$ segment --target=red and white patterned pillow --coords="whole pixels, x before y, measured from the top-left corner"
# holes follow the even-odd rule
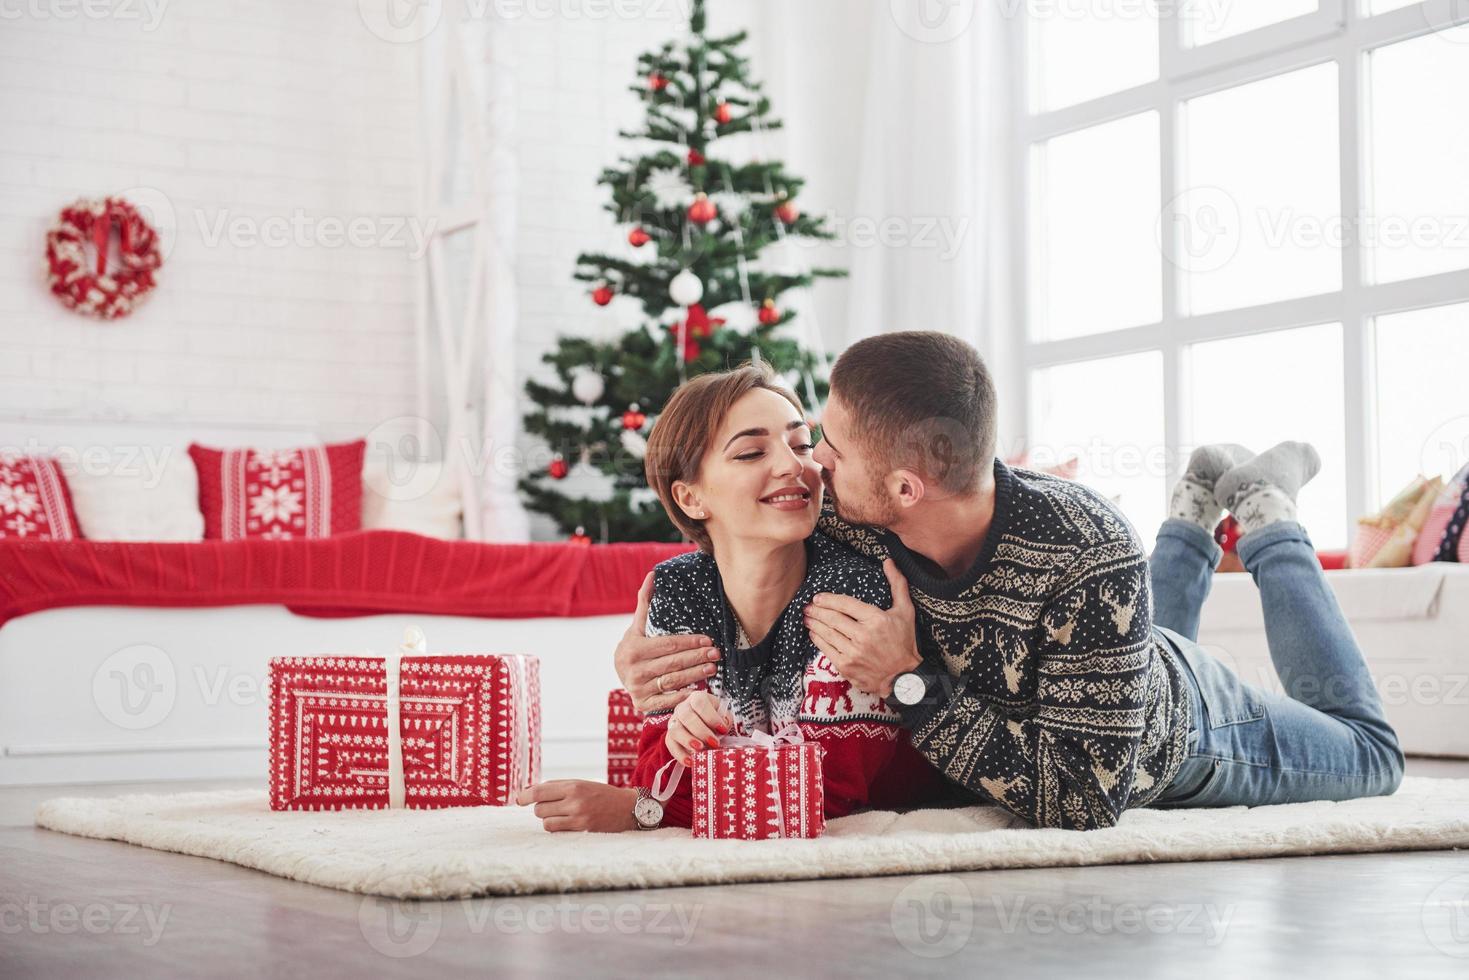
[[[193,443],[188,449],[198,471],[199,505],[205,520],[205,539],[266,538],[270,539],[323,538],[360,529],[364,440],[350,443],[279,450],[257,449],[216,450]]]
[[[0,455],[0,538],[28,538],[36,540],[74,540],[82,536],[64,476],[54,461],[45,458],[12,454]]]
[[[1469,483],[1469,465],[1465,465],[1439,493],[1415,542],[1411,561],[1413,565],[1421,565],[1433,561],[1439,550],[1445,533]],[[1456,548],[1459,562],[1469,561],[1469,535],[1463,535]]]

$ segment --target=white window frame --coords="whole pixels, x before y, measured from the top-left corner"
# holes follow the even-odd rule
[[[1322,0],[1316,12],[1198,47],[1184,47],[1182,23],[1164,12],[1159,31],[1160,77],[1153,82],[1057,110],[1032,112],[1030,57],[1018,59],[1013,110],[1015,140],[1013,170],[1017,185],[1010,214],[1020,375],[1018,396],[1030,434],[1036,427],[1030,389],[1032,372],[1057,365],[1153,350],[1162,352],[1167,487],[1179,477],[1183,448],[1191,445],[1185,373],[1185,350],[1196,343],[1340,322],[1343,342],[1342,402],[1345,424],[1347,521],[1378,506],[1373,324],[1377,316],[1469,301],[1469,269],[1382,284],[1368,281],[1370,250],[1353,234],[1341,249],[1341,287],[1339,291],[1199,315],[1181,313],[1179,289],[1183,274],[1177,237],[1164,237],[1162,261],[1162,317],[1159,322],[1059,340],[1035,340],[1031,267],[1038,216],[1030,198],[1043,144],[1051,138],[1147,111],[1157,112],[1160,124],[1160,215],[1181,191],[1179,167],[1183,152],[1179,123],[1185,101],[1245,83],[1333,61],[1338,67],[1341,215],[1363,215],[1367,203],[1369,55],[1375,49],[1469,21],[1469,10],[1457,0],[1432,0],[1374,16],[1366,14],[1368,0]],[[1030,52],[1027,16],[1013,18],[1015,51]]]

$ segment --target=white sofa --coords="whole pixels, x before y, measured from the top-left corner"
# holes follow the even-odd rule
[[[1405,751],[1414,755],[1469,757],[1469,565],[1437,563],[1412,568],[1330,571],[1326,576],[1358,640]],[[1269,656],[1258,591],[1248,573],[1217,574],[1201,620],[1199,641],[1249,682],[1275,691],[1282,688]]]

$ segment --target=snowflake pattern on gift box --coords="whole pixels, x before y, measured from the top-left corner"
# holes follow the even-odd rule
[[[46,459],[11,454],[0,456],[0,538],[19,538],[68,540],[79,536],[66,495],[63,478],[53,461]]]

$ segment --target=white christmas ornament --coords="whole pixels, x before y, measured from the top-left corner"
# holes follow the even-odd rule
[[[605,382],[601,375],[589,369],[583,369],[575,374],[572,380],[571,389],[573,396],[584,405],[590,406],[596,403],[602,396],[605,390]]]
[[[685,269],[676,275],[670,282],[669,291],[670,298],[679,306],[688,306],[698,303],[704,295],[704,286],[700,279],[689,270]]]
[[[640,459],[644,457],[646,450],[646,439],[637,431],[624,429],[620,434],[621,445],[631,455]]]
[[[662,168],[651,171],[647,180],[647,187],[654,197],[656,205],[659,209],[685,209],[694,197],[693,189],[680,172],[672,169]]]

